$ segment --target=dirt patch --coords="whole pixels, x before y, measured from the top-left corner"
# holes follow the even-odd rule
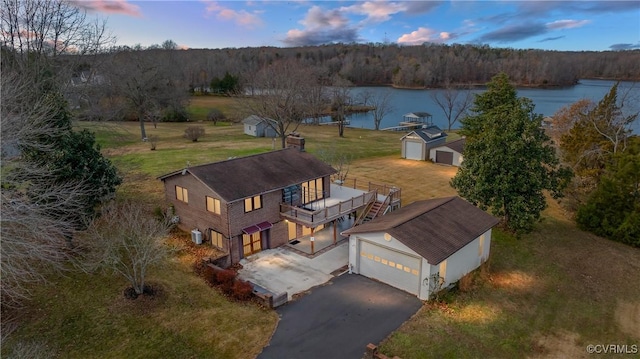
[[[110,312],[117,313],[126,312],[132,314],[146,315],[154,311],[165,303],[167,298],[167,292],[162,284],[154,282],[145,285],[144,293],[136,296],[131,287],[124,288],[122,291],[109,308]]]
[[[621,331],[634,338],[640,340],[640,302],[634,302],[618,301],[615,312],[615,319]]]
[[[579,336],[578,334],[566,331],[561,331],[561,332],[550,334],[552,335],[541,336],[536,339],[537,350],[539,353],[528,358],[532,359],[553,358],[588,358],[585,347],[579,344]]]
[[[494,287],[503,289],[512,292],[520,291],[523,292],[536,292],[540,290],[539,282],[535,277],[530,274],[519,271],[512,271],[510,272],[499,272],[491,275],[491,282]]]

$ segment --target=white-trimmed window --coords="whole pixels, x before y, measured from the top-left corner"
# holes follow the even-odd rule
[[[223,235],[220,233],[213,230],[211,230],[211,237],[212,245],[221,249],[225,248],[224,247],[223,240]]]
[[[245,213],[262,208],[262,197],[263,196],[259,195],[258,196],[250,197],[251,198],[246,198],[244,202],[244,207]]]
[[[180,201],[187,203],[188,203],[188,191],[186,188],[179,186],[176,185],[175,187],[176,191],[176,198]]]
[[[206,207],[207,211],[220,215],[220,206],[221,204],[219,199],[206,196]]]

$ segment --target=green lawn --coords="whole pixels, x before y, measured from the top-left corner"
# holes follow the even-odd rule
[[[602,239],[578,230],[553,201],[534,233],[517,240],[499,230],[495,230],[489,268],[478,274],[471,290],[449,294],[441,304],[429,304],[381,344],[381,352],[403,358],[477,358],[584,357],[586,345],[599,343],[638,344],[640,337],[640,250]],[[277,321],[276,313],[253,305],[230,302],[191,273],[192,257],[181,251],[149,275],[149,280],[163,289],[163,294],[155,300],[129,301],[121,297],[127,282],[108,274],[87,274],[72,272],[54,281],[55,285],[40,288],[20,318],[20,326],[1,350],[4,358],[17,341],[39,341],[63,358],[253,358],[269,340]],[[163,188],[157,176],[192,165],[272,150],[274,143],[271,139],[246,137],[240,124],[184,123],[159,123],[157,127],[147,124],[148,135],[159,136],[157,150],[151,151],[148,143],[140,141],[138,123],[78,123],[76,127],[94,130],[103,150],[126,178],[117,195],[147,201],[151,207],[163,204]],[[335,126],[301,126],[298,130],[306,139],[306,148],[311,153],[334,151],[351,154],[353,161],[348,175],[363,181],[392,183],[402,188],[404,205],[417,200],[456,194],[448,184],[456,168],[400,159],[400,133],[347,128],[344,138],[339,138]],[[204,126],[207,134],[196,143],[182,138],[185,127],[195,124]]]

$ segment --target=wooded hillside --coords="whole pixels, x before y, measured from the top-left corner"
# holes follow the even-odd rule
[[[487,83],[493,75],[504,71],[511,80],[522,86],[566,86],[575,84],[580,78],[601,78],[621,80],[640,80],[640,51],[570,52],[492,48],[488,46],[427,44],[420,46],[400,46],[393,44],[335,44],[318,46],[283,48],[268,47],[252,48],[169,50],[157,49],[143,51],[155,58],[158,52],[173,51],[179,67],[173,69],[193,88],[208,86],[213,78],[223,78],[226,72],[239,76],[241,82],[247,82],[255,73],[266,65],[285,59],[297,59],[302,65],[315,68],[319,75],[330,83],[332,78],[339,76],[357,85],[393,85],[399,87],[442,87],[448,84],[466,84],[475,85]],[[132,49],[119,47],[119,51]]]

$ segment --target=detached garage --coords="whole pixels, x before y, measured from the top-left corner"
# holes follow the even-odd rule
[[[435,147],[430,149],[429,157],[434,163],[457,166],[458,167],[460,166],[463,160],[463,153],[465,141],[466,139],[463,138],[447,143],[441,146]]]
[[[418,296],[421,300],[426,300],[436,291],[458,281],[461,277],[479,267],[489,256],[491,237],[491,229],[499,222],[496,218],[458,197],[443,198],[416,202],[366,223],[347,230],[343,233],[349,236],[349,264],[352,273],[360,274],[380,281]]]
[[[431,125],[421,129],[413,131],[409,133],[401,138],[402,144],[402,157],[407,159],[416,160],[421,160],[423,161],[427,159],[431,148],[445,144],[447,134],[438,127],[434,125]]]

